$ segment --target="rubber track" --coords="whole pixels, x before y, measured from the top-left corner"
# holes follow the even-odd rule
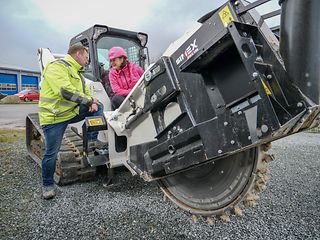
[[[82,142],[82,138],[72,131],[70,127],[68,126],[65,132],[61,146],[59,151],[57,157],[56,169],[54,177],[55,181],[58,185],[64,185],[74,183],[74,182],[85,181],[92,179],[96,174],[96,169],[89,166],[87,162],[85,162],[82,156],[83,149]],[[33,115],[33,114],[29,116],[33,124],[33,130],[34,134],[39,136],[35,139],[31,140],[31,150],[33,154],[29,154],[33,160],[35,160],[41,168],[41,161],[44,151],[44,138],[42,130],[39,126],[39,122],[38,115]]]
[[[57,165],[55,175],[55,179],[56,183],[60,185],[64,185],[76,182],[85,181],[93,178],[96,174],[96,169],[89,166],[87,162],[85,162],[82,156],[83,151],[82,138],[72,131],[70,127],[67,127],[62,143],[60,150],[57,157]]]

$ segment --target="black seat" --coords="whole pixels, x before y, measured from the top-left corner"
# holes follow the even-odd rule
[[[104,66],[101,62],[100,64],[100,75],[101,83],[102,83],[104,88],[105,88],[107,94],[110,99],[111,100],[114,95],[115,95],[111,87],[109,79],[109,70],[105,71],[103,66]]]

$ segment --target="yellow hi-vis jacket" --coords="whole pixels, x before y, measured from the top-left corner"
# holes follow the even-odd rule
[[[90,106],[93,100],[89,90],[89,87],[85,85],[84,79],[79,72],[82,68],[69,54],[64,59],[51,62],[45,68],[43,74],[43,80],[40,91],[39,110],[39,115],[40,125],[44,125],[53,124],[69,120],[79,114],[79,104],[83,104]]]

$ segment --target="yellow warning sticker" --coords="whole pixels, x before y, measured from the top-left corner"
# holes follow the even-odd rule
[[[88,121],[90,126],[96,126],[103,125],[103,122],[101,118],[97,118],[93,119],[89,119]]]
[[[227,4],[219,13],[220,18],[225,28],[226,26],[227,28],[227,25],[233,21],[234,21],[234,19],[228,6]]]
[[[261,78],[261,81],[265,90],[265,92],[269,95],[273,94],[271,92],[263,80]]]

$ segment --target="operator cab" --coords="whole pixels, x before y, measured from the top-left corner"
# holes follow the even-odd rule
[[[109,97],[111,97],[113,93],[109,83],[108,74],[111,66],[108,57],[108,53],[111,48],[115,46],[120,46],[127,52],[129,61],[138,65],[144,69],[149,65],[149,59],[148,50],[146,46],[148,38],[147,33],[129,31],[113,28],[103,25],[95,25],[79,34],[71,39],[70,46],[77,44],[83,45],[88,48],[89,52],[90,63],[86,67],[83,74],[85,77],[93,81],[97,81],[102,82],[103,86],[104,86]]]
[[[94,26],[86,30],[74,37],[70,40],[70,46],[75,45],[81,45],[88,48],[89,56],[89,64],[84,68],[83,76],[88,79],[95,82],[101,82],[110,100],[114,94],[111,88],[108,76],[111,65],[108,57],[108,53],[111,48],[117,46],[122,47],[127,53],[129,62],[136,64],[145,70],[149,64],[149,59],[148,50],[146,46],[148,38],[147,33],[129,31],[113,28],[103,25],[94,25]],[[127,143],[126,136],[118,136],[111,132],[108,137],[109,141],[114,141],[115,150],[114,148],[115,154],[125,154]],[[105,130],[105,125],[93,127],[95,128],[90,127],[90,124],[84,124],[82,128],[85,152],[88,153],[89,146],[86,137],[86,132],[91,131],[96,131]],[[107,161],[103,153],[102,155],[98,154],[97,157],[88,157],[88,161],[92,166],[95,165],[97,166],[103,164]],[[103,98],[105,102],[102,101],[106,110],[111,110],[111,102]]]

